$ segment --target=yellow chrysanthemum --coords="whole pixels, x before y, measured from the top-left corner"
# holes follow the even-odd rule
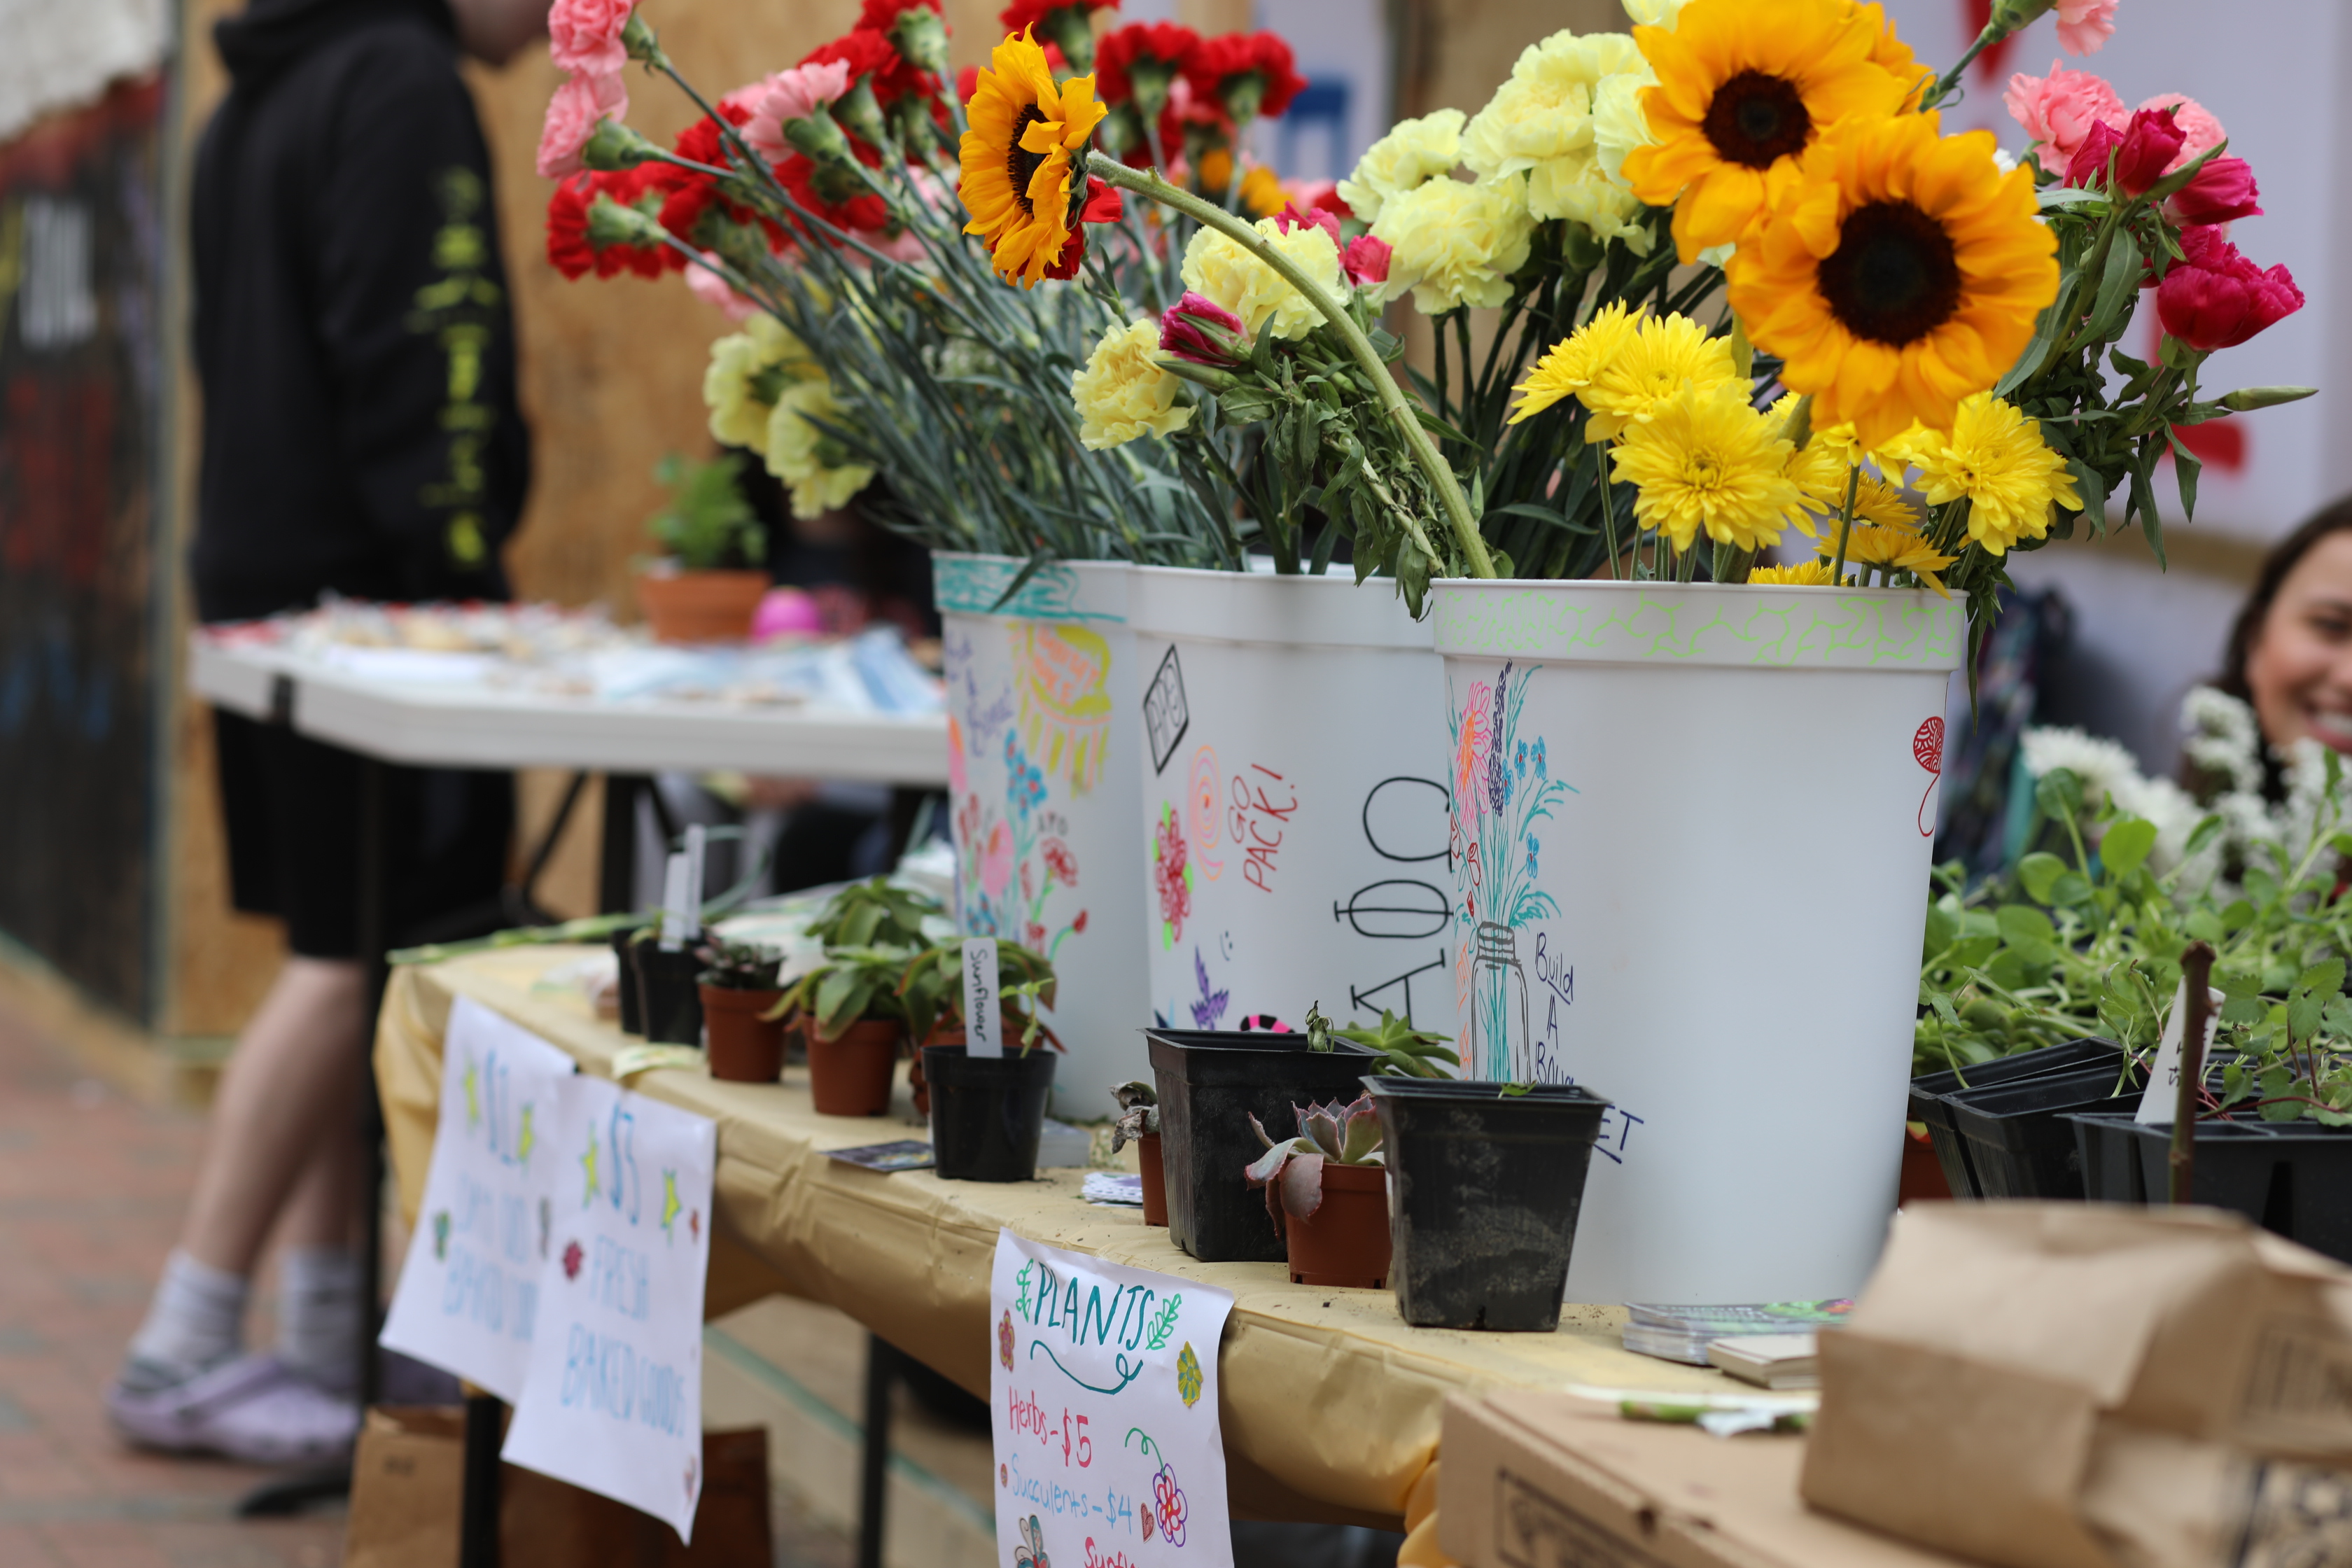
[[[1720,384],[1708,388],[1688,385],[1627,433],[1624,442],[1612,453],[1615,477],[1640,488],[1634,510],[1640,525],[1668,539],[1679,552],[1688,550],[1702,529],[1714,542],[1752,551],[1774,544],[1800,511],[1800,494],[1783,472],[1790,447],[1747,401],[1744,385]]]
[[[1960,402],[1949,435],[1931,430],[1914,431],[1902,442],[1900,455],[1920,471],[1919,489],[1930,505],[1940,506],[1963,498],[1969,501],[1969,538],[1992,554],[2003,554],[2021,539],[2042,539],[2049,529],[2054,505],[2079,510],[2082,503],[2065,460],[2041,438],[2038,423],[2005,402],[1980,392]]]
[[[1589,384],[1577,394],[1591,413],[1584,426],[1588,443],[1615,438],[1672,402],[1686,387],[1703,393],[1735,384],[1744,403],[1749,388],[1734,365],[1727,339],[1709,336],[1705,328],[1687,317],[1643,318],[1630,340],[1597,369]]]
[[[1852,565],[1879,568],[1883,572],[1908,571],[1943,597],[1950,597],[1937,574],[1957,558],[1938,553],[1916,530],[1905,528],[1857,524],[1847,532],[1845,560]]]
[[[1917,533],[1922,519],[1919,511],[1899,486],[1872,474],[1864,473],[1856,489],[1854,516],[1857,522]]]
[[[1832,127],[1853,116],[1880,117],[1895,111],[1908,86],[1874,58],[1885,27],[1876,5],[1856,6],[1849,0],[1690,0],[1672,29],[1637,26],[1633,37],[1659,79],[1642,99],[1655,144],[1633,149],[1623,168],[1635,194],[1652,205],[1675,205],[1673,230],[1681,261],[1690,263],[1707,247],[1739,242],[1767,209],[1767,174],[1808,150]]]
[[[1528,209],[1537,221],[1563,218],[1581,224],[1601,239],[1622,238],[1639,254],[1648,249],[1652,232],[1634,222],[1643,208],[1628,189],[1612,184],[1601,162],[1595,116],[1602,86],[1622,80],[1635,89],[1655,80],[1636,47],[1624,34],[1578,35],[1564,30],[1522,50],[1509,78],[1465,128],[1461,138],[1461,161],[1481,179],[1490,181],[1525,174]]]
[[[1582,326],[1545,353],[1524,381],[1513,388],[1521,397],[1508,422],[1516,425],[1591,385],[1594,378],[1635,338],[1644,311],[1632,310],[1620,300],[1601,308]]]
[[[772,318],[761,312],[750,317],[741,331],[715,340],[702,385],[711,435],[723,445],[757,449],[762,445],[774,399],[787,383],[818,373],[801,340]]]
[[[1279,176],[1268,165],[1257,164],[1251,167],[1243,176],[1238,194],[1240,205],[1244,216],[1254,220],[1274,216],[1289,205],[1289,197],[1283,188]]]
[[[1193,404],[1178,402],[1182,382],[1157,361],[1160,334],[1157,323],[1148,321],[1109,328],[1090,354],[1087,366],[1072,374],[1072,399],[1082,419],[1081,441],[1087,448],[1098,450],[1120,445],[1146,435],[1165,437],[1187,426],[1196,411]]]
[[[827,377],[821,375],[784,387],[770,416],[762,442],[767,469],[789,486],[794,517],[808,520],[841,506],[865,488],[874,477],[874,468],[852,462],[837,438],[813,420],[838,425],[845,422]]]
[[[1386,202],[1450,173],[1459,161],[1462,134],[1466,117],[1459,110],[1444,109],[1422,117],[1401,121],[1368,149],[1349,178],[1339,182],[1338,194],[1357,218],[1368,225],[1378,222]]]
[[[1784,470],[1811,507],[1842,507],[1853,463],[1834,442],[1824,439],[1822,432],[1814,430],[1804,447],[1792,449]],[[1790,426],[1801,400],[1797,394],[1784,394],[1770,405],[1765,414],[1776,436],[1793,439]],[[1809,523],[1801,519],[1799,528],[1811,531]]]
[[[1240,317],[1252,338],[1265,330],[1283,339],[1303,338],[1324,320],[1313,303],[1265,263],[1220,231],[1204,226],[1196,231],[1187,247],[1181,274],[1185,286]],[[1327,230],[1314,224],[1294,224],[1286,234],[1275,218],[1265,218],[1253,226],[1261,236],[1332,298],[1344,299],[1348,292],[1336,245]]]
[[[982,237],[999,276],[1030,288],[1059,262],[1076,227],[1086,187],[1082,152],[1107,110],[1094,97],[1094,78],[1085,75],[1056,84],[1043,50],[1025,32],[1001,42],[992,53],[991,68],[978,73],[968,110],[970,128],[961,138],[960,195],[972,216],[964,231]]]
[[[1791,170],[1757,242],[1744,245],[1728,264],[1729,300],[1759,348],[1782,357],[1784,384],[1814,396],[1817,426],[1852,425],[1861,445],[1880,447],[1914,423],[1931,430],[1949,429],[1959,400],[1992,385],[2022,352],[2057,289],[2056,237],[2038,218],[2033,174],[2024,164],[2004,175],[1993,159],[1995,138],[1983,131],[1940,138],[1934,112],[1849,125],[1819,143]]]
[[[1752,569],[1747,581],[1751,584],[1814,586],[1834,586],[1835,581],[1829,563],[1819,560],[1802,564],[1759,567]]]

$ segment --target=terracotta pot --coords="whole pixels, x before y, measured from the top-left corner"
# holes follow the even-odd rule
[[[780,1079],[783,1060],[783,1025],[781,1019],[769,1020],[760,1016],[773,1007],[782,994],[780,988],[756,990],[700,985],[709,1065],[712,1078],[728,1081],[772,1083]]]
[[[1168,1223],[1167,1206],[1160,1133],[1146,1133],[1138,1138],[1143,1215],[1147,1226],[1166,1226]]]
[[[852,1026],[831,1041],[819,1037],[813,1023],[804,1026],[814,1109],[821,1114],[843,1116],[878,1116],[887,1112],[903,1027],[898,1021],[866,1020]]]
[[[725,570],[639,574],[635,580],[638,603],[657,641],[667,643],[740,642],[748,640],[759,604],[771,586],[771,578],[765,571]]]
[[[1329,1287],[1386,1289],[1391,1248],[1387,1188],[1388,1173],[1382,1166],[1344,1166],[1327,1161],[1322,1169],[1322,1202],[1312,1217],[1304,1220],[1285,1212],[1284,1220],[1291,1279],[1295,1283]]]

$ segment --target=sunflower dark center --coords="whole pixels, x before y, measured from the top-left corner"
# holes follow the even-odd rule
[[[1704,121],[1704,132],[1720,156],[1727,161],[1759,169],[1768,168],[1780,157],[1799,153],[1806,145],[1811,128],[1811,119],[1795,85],[1781,78],[1750,70],[1729,78],[1715,91]]]
[[[1819,266],[1820,289],[1833,316],[1854,335],[1893,346],[1907,344],[1927,335],[1957,312],[1962,284],[1953,244],[1939,223],[1907,202],[1875,202],[1856,208],[1843,222],[1839,247]]]
[[[1036,105],[1024,106],[1013,128],[1007,153],[1007,168],[1016,200],[1025,216],[1034,216],[1034,207],[1028,193],[1030,183],[1047,155],[1024,150],[1021,140],[1030,125],[1043,121],[1045,118]]]

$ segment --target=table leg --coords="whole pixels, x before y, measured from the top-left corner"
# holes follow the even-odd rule
[[[628,912],[635,908],[635,889],[636,805],[640,789],[649,782],[640,776],[609,773],[605,775],[600,865],[599,909],[602,913]]]
[[[503,1405],[493,1394],[470,1394],[465,1405],[465,1438],[459,1568],[499,1568],[500,1551],[499,1523],[501,1482],[499,1451],[501,1446]]]
[[[859,1527],[856,1547],[856,1568],[882,1568],[893,1387],[896,1381],[896,1350],[877,1336],[869,1334],[864,1419]]]

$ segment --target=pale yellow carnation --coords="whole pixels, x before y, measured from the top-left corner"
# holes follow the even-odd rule
[[[1410,288],[1418,310],[1434,316],[1465,306],[1486,308],[1502,305],[1510,296],[1509,278],[1528,259],[1533,225],[1519,180],[1469,184],[1449,178],[1433,180],[1387,203],[1370,232],[1393,248],[1385,296],[1393,299]]]
[[[1621,73],[1606,78],[1596,87],[1591,115],[1595,161],[1603,177],[1614,186],[1631,191],[1622,171],[1626,156],[1634,149],[1654,140],[1642,102],[1642,93],[1655,81],[1644,60],[1642,72]]]
[[[784,381],[799,379],[817,373],[805,347],[788,329],[763,312],[749,318],[743,331],[714,341],[702,387],[713,436],[722,445],[756,449],[764,445],[775,392]]]
[[[1324,321],[1316,306],[1280,275],[1235,241],[1214,229],[1202,226],[1189,243],[1181,270],[1184,285],[1241,318],[1252,338],[1265,330],[1282,339],[1301,339]],[[1285,235],[1275,219],[1266,217],[1255,226],[1257,233],[1336,301],[1349,294],[1336,245],[1328,231],[1316,225],[1296,225]]]
[[[1130,442],[1145,434],[1164,437],[1187,426],[1196,410],[1190,402],[1178,402],[1182,381],[1158,363],[1159,331],[1152,321],[1110,327],[1092,352],[1087,366],[1072,374],[1073,401],[1082,418],[1081,441],[1087,448],[1099,450]]]
[[[1654,76],[1632,39],[1622,34],[1577,35],[1565,30],[1523,50],[1510,76],[1462,134],[1462,162],[1486,182],[1525,174],[1529,213],[1537,221],[1562,218],[1584,224],[1601,238],[1622,238],[1646,246],[1651,236],[1633,223],[1643,207],[1626,188],[1612,184],[1600,158],[1595,115],[1601,87],[1622,79],[1637,88],[1654,82]]]
[[[795,518],[811,519],[844,505],[873,479],[875,469],[848,461],[836,438],[803,415],[839,425],[845,422],[828,379],[821,375],[784,386],[767,421],[761,443],[768,470],[789,486]]]
[[[1670,29],[1676,26],[1679,13],[1690,0],[1622,0],[1623,8],[1633,24],[1665,26]]]
[[[1359,219],[1369,225],[1376,222],[1388,201],[1449,174],[1459,161],[1465,115],[1458,110],[1445,109],[1420,118],[1402,121],[1366,152],[1349,178],[1339,182],[1338,193]]]

